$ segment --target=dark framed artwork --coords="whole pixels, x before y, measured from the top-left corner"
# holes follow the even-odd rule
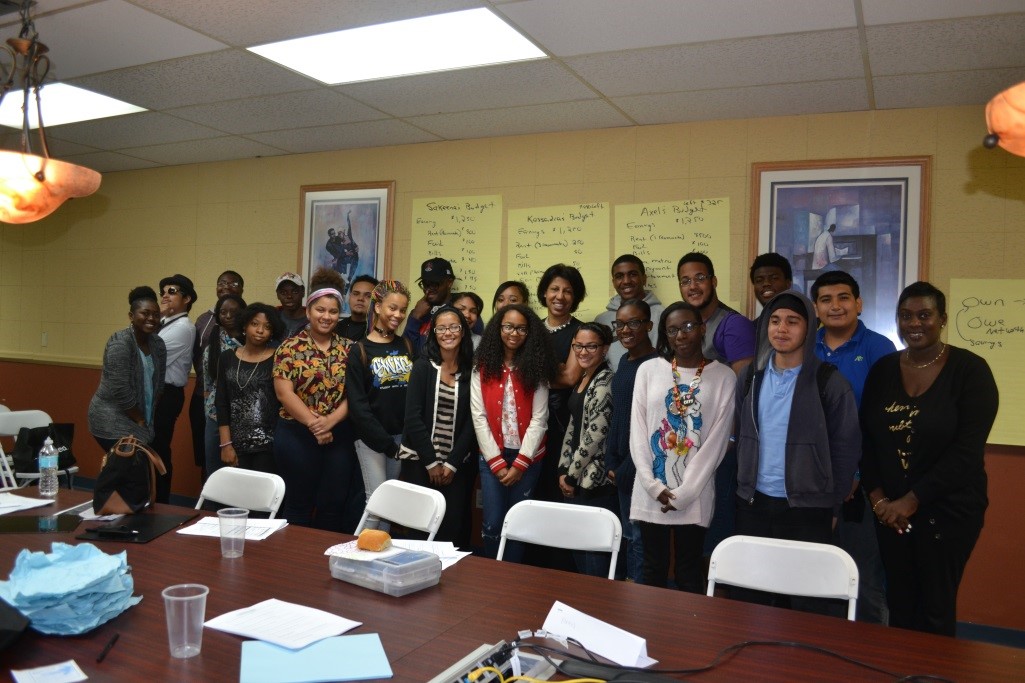
[[[318,267],[325,266],[340,272],[347,287],[357,275],[368,274],[381,280],[390,270],[390,260],[395,182],[391,181],[301,186],[301,216],[299,256],[300,272],[307,284],[307,294],[311,275]]]
[[[787,258],[793,267],[794,287],[810,296],[811,285],[819,275],[830,270],[842,270],[851,274],[859,284],[863,304],[862,319],[868,327],[898,342],[894,311],[899,293],[909,283],[926,278],[928,262],[928,234],[931,176],[931,157],[890,158],[758,163],[752,164],[752,218],[750,262],[760,253],[777,252]]]

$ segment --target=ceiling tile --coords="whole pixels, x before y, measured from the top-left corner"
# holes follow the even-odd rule
[[[141,159],[114,152],[96,152],[65,158],[66,161],[85,166],[101,173],[136,170],[157,167],[162,165],[153,161]]]
[[[902,0],[898,2],[891,0],[861,0],[865,25],[916,22],[974,16],[979,16],[1022,12],[1025,6],[1021,0],[972,0],[968,3],[964,0]]]
[[[61,139],[98,148],[116,149],[221,136],[221,132],[157,112],[145,112],[141,113],[70,124],[53,128],[52,134]]]
[[[123,69],[114,72],[74,79],[72,84],[120,99],[150,109],[162,109],[180,106],[318,88],[315,82],[243,50],[232,49]]]
[[[594,93],[560,64],[549,59],[473,69],[435,73],[414,77],[383,80],[335,87],[336,89],[391,115],[401,117],[460,111],[507,107],[593,97]]]
[[[135,4],[186,25],[201,26],[204,33],[235,46],[246,47],[303,36],[481,6],[481,2],[470,0],[304,0],[222,0],[202,2],[186,0],[132,0]]]
[[[884,75],[1008,67],[1025,65],[1025,13],[1009,16],[940,21],[927,23],[868,27],[866,32],[871,69],[874,76]]]
[[[385,118],[383,114],[329,89],[318,89],[307,91],[194,106],[166,110],[171,115],[236,134],[327,125]]]
[[[187,141],[169,144],[125,149],[124,153],[157,162],[164,165],[174,165],[282,155],[283,151],[248,139],[237,137],[223,137],[201,140]]]
[[[556,56],[566,56],[745,37],[851,27],[857,26],[853,5],[849,0],[790,0],[785,7],[762,0],[690,0],[686,2],[657,0],[528,0],[497,6],[499,10]]]
[[[631,125],[631,121],[604,101],[588,100],[519,107],[504,109],[413,117],[409,121],[446,139],[460,139],[586,129],[607,128]]]
[[[224,49],[225,45],[192,30],[120,0],[105,0],[98,3],[82,7],[72,12],[59,12],[40,17],[34,21],[40,37],[51,49],[50,54],[53,64],[52,78],[63,80],[82,75]],[[82,35],[89,35],[88,42],[77,38]]]
[[[861,79],[837,81],[763,86],[734,89],[712,90],[617,98],[612,101],[641,124],[657,124],[687,121],[750,118],[860,110],[867,108],[867,94]]]
[[[713,89],[798,81],[829,80],[862,77],[864,73],[856,30],[839,31],[747,39],[580,57],[567,60],[567,65],[607,97],[704,89]]]
[[[985,103],[997,93],[1014,84],[1025,80],[1025,67],[982,71],[968,71],[924,74],[911,74],[875,77],[873,81],[876,103],[879,109],[912,108],[981,104]],[[985,122],[980,118],[980,130],[985,130]]]
[[[439,137],[397,120],[384,120],[349,124],[251,134],[247,137],[293,153],[302,153],[346,149],[419,143],[438,141]]]

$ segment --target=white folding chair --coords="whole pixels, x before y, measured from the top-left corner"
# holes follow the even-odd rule
[[[9,411],[0,411],[0,437],[16,437],[22,428],[48,427],[52,421],[51,417],[43,411],[37,410]],[[24,486],[30,481],[38,480],[39,476],[38,472],[13,472],[16,487]],[[65,469],[58,470],[58,477],[63,476],[67,477],[68,489],[73,488],[74,475],[79,471],[78,465],[74,465]],[[0,445],[0,452],[7,461],[7,457]],[[12,466],[9,460],[5,469],[11,470]]]
[[[270,520],[275,517],[285,494],[285,482],[279,475],[233,467],[224,467],[209,475],[194,509],[200,509],[206,500],[233,507],[243,508],[253,511],[268,512]]]
[[[610,580],[614,578],[622,534],[622,527],[618,516],[606,509],[566,503],[527,500],[514,504],[507,513],[504,521],[496,560],[502,560],[507,540],[511,540],[572,550],[604,552],[611,552],[611,558],[608,576]]]
[[[750,589],[799,596],[848,600],[848,620],[854,621],[855,617],[859,583],[859,573],[855,563],[848,553],[833,545],[740,535],[727,538],[718,544],[711,555],[708,576],[707,596],[713,596],[716,582]]]
[[[428,533],[428,541],[433,540],[446,512],[446,502],[442,494],[437,490],[397,480],[386,480],[371,495],[355,533],[357,535],[363,530],[370,519],[387,521]]]

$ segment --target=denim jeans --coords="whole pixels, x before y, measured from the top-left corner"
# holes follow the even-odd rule
[[[397,459],[388,457],[383,453],[375,451],[361,440],[356,440],[354,445],[365,488],[366,498],[367,503],[372,494],[384,481],[399,478],[401,470],[401,461]],[[382,520],[368,520],[366,528],[390,531],[390,523]],[[401,435],[394,435],[393,438],[397,444],[401,439]]]
[[[307,428],[296,421],[280,418],[275,429],[274,444],[274,455],[276,467],[286,484],[286,493],[281,516],[296,525],[349,533],[351,529],[346,528],[347,507],[351,481],[358,473],[353,447],[353,439],[347,422],[343,422],[332,430],[334,440],[329,444],[321,446]]]
[[[504,486],[492,472],[482,455],[479,459],[479,466],[483,501],[482,522],[482,533],[486,557],[495,558],[499,547],[501,532],[506,513],[514,504],[530,498],[537,483],[541,470],[540,463],[536,462],[529,467],[518,482],[511,486]],[[508,542],[503,557],[505,561],[519,562],[523,559],[524,546],[521,542]],[[518,452],[514,449],[503,449],[502,457],[510,467]]]
[[[642,583],[642,576],[644,555],[639,523],[630,519],[630,512],[632,492],[632,487],[617,486],[620,509],[620,515],[625,545],[626,563],[626,578],[636,583]]]

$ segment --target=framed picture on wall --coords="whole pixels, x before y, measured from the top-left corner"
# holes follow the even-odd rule
[[[301,186],[301,216],[299,256],[300,270],[309,291],[310,278],[317,268],[325,266],[340,273],[347,287],[357,275],[368,274],[380,279],[390,270],[390,259],[395,181]],[[348,313],[345,301],[343,315]]]
[[[759,254],[775,251],[788,259],[793,267],[794,287],[811,297],[811,287],[818,275],[831,270],[843,270],[852,275],[859,285],[863,307],[861,318],[866,326],[898,342],[894,310],[899,293],[907,284],[927,278],[931,157],[902,157],[894,158],[752,163],[752,214],[750,262]]]

